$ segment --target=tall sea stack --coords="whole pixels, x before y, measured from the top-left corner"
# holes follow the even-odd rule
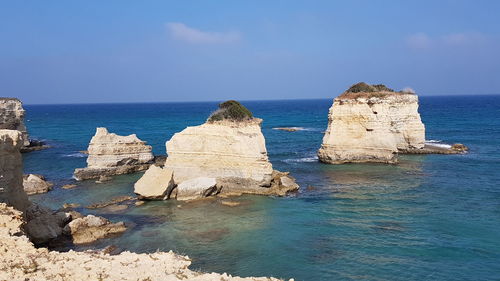
[[[407,91],[396,92],[383,85],[369,85],[365,83],[357,83],[335,99],[329,111],[329,120],[328,127],[324,136],[322,145],[318,152],[319,160],[326,163],[338,164],[352,162],[370,162],[393,163],[397,162],[396,154],[400,151],[405,151],[424,148],[425,142],[425,129],[418,112],[418,97],[413,92]]]

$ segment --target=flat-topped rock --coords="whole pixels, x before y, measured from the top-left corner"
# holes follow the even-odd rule
[[[229,101],[220,104],[218,110],[212,114],[204,124],[187,128],[173,136],[166,144],[166,148],[168,156],[164,166],[174,171],[174,181],[178,184],[188,180],[200,177],[215,178],[222,192],[230,192],[235,189],[239,193],[267,194],[270,190],[273,172],[272,165],[269,161],[264,137],[261,130],[262,120],[254,117],[250,111],[236,101]]]
[[[102,176],[110,176],[131,173],[147,169],[152,164],[154,157],[152,153],[152,147],[148,145],[134,134],[126,136],[120,136],[113,133],[109,133],[106,128],[97,128],[96,133],[90,142],[88,149],[87,168],[75,169],[74,177],[78,180],[82,180],[94,178],[98,178]]]
[[[418,112],[418,98],[415,94],[408,92],[395,92],[382,85],[368,85],[360,82],[335,99],[329,111],[329,123],[323,139],[323,143],[318,152],[319,161],[336,164],[350,162],[372,162],[393,163],[397,162],[397,151],[423,148],[425,141],[425,129]]]

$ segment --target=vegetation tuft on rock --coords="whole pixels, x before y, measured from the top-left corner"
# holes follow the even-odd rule
[[[340,98],[349,99],[365,98],[376,97],[382,98],[388,95],[407,94],[414,94],[413,90],[409,88],[405,88],[404,90],[397,92],[390,88],[382,84],[377,84],[371,85],[364,82],[360,82],[353,85],[342,94],[339,96]]]
[[[252,113],[244,106],[238,102],[234,100],[230,100],[219,104],[219,109],[210,115],[208,119],[209,122],[222,121],[220,120],[242,121],[252,119],[253,117]]]

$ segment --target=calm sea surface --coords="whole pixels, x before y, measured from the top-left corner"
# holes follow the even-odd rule
[[[301,280],[500,280],[500,96],[463,96],[459,97],[420,97],[420,112],[426,128],[427,139],[451,143],[458,142],[466,144],[472,150],[466,155],[401,156],[399,165],[362,164],[330,165],[318,163],[315,155],[327,125],[327,114],[332,100],[257,101],[243,102],[256,116],[264,119],[263,128],[270,159],[276,169],[291,172],[301,186],[300,194],[285,198],[246,196],[234,199],[242,203],[237,207],[222,206],[217,200],[191,204],[172,201],[152,202],[117,213],[104,209],[96,210],[76,209],[84,213],[93,212],[113,220],[124,220],[131,228],[124,235],[103,240],[91,246],[76,248],[101,247],[112,244],[123,250],[142,252],[173,250],[193,258],[192,269],[221,272],[244,276],[271,276]],[[74,168],[84,167],[86,158],[78,151],[85,150],[98,125],[118,134],[135,134],[153,146],[155,154],[165,154],[165,143],[172,135],[188,126],[200,125],[216,107],[216,103],[199,103],[48,105],[26,106],[29,131],[32,137],[46,140],[53,148],[24,155],[25,172],[43,174],[57,186],[47,194],[32,196],[32,200],[59,209],[63,203],[78,203],[83,206],[122,195],[133,195],[133,185],[141,174],[121,176],[101,185],[88,180],[73,190],[62,190],[59,185],[70,183]],[[286,132],[272,129],[287,126],[305,127],[304,131]]]

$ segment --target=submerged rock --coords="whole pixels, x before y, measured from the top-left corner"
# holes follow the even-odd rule
[[[171,191],[174,187],[173,171],[167,168],[162,168],[152,164],[144,174],[134,185],[134,191],[140,198],[147,199],[163,199],[169,196]]]
[[[64,229],[64,233],[71,236],[74,244],[84,244],[94,242],[99,239],[104,238],[112,234],[122,233],[122,232],[126,231],[126,227],[123,222],[113,223],[106,219],[105,218],[92,215],[87,216],[82,218],[78,218],[72,221],[66,225]]]
[[[78,186],[75,184],[67,184],[65,185],[64,185],[60,188],[67,189],[72,189]]]
[[[323,139],[323,143],[318,152],[319,161],[336,164],[350,162],[372,162],[393,163],[397,162],[396,156],[399,151],[424,148],[425,139],[425,129],[418,112],[418,97],[414,94],[406,92],[395,92],[382,85],[369,85],[361,83],[355,85],[334,100],[333,104],[329,111],[329,120],[328,127]]]
[[[52,189],[53,185],[53,183],[46,181],[44,177],[41,175],[32,174],[28,174],[23,176],[23,185],[25,192],[29,195],[44,193],[45,193]]]
[[[193,179],[187,180],[180,183],[175,189],[172,195],[178,200],[184,201],[198,199],[210,196],[210,195],[214,195],[218,193],[217,182],[215,178],[202,177],[198,177]]]
[[[131,173],[147,169],[153,162],[154,157],[152,153],[152,147],[148,145],[143,141],[137,138],[135,134],[127,136],[120,136],[113,133],[109,133],[106,128],[97,128],[96,133],[90,142],[88,149],[87,168],[83,168],[75,169],[74,176],[77,180],[82,180],[94,178],[99,178],[102,176],[110,176]]]
[[[101,202],[93,204],[86,206],[87,209],[95,209],[102,208],[119,203],[121,203],[127,201],[136,200],[134,199],[137,199],[132,196],[129,196],[125,195],[123,196],[118,196],[106,201]]]

